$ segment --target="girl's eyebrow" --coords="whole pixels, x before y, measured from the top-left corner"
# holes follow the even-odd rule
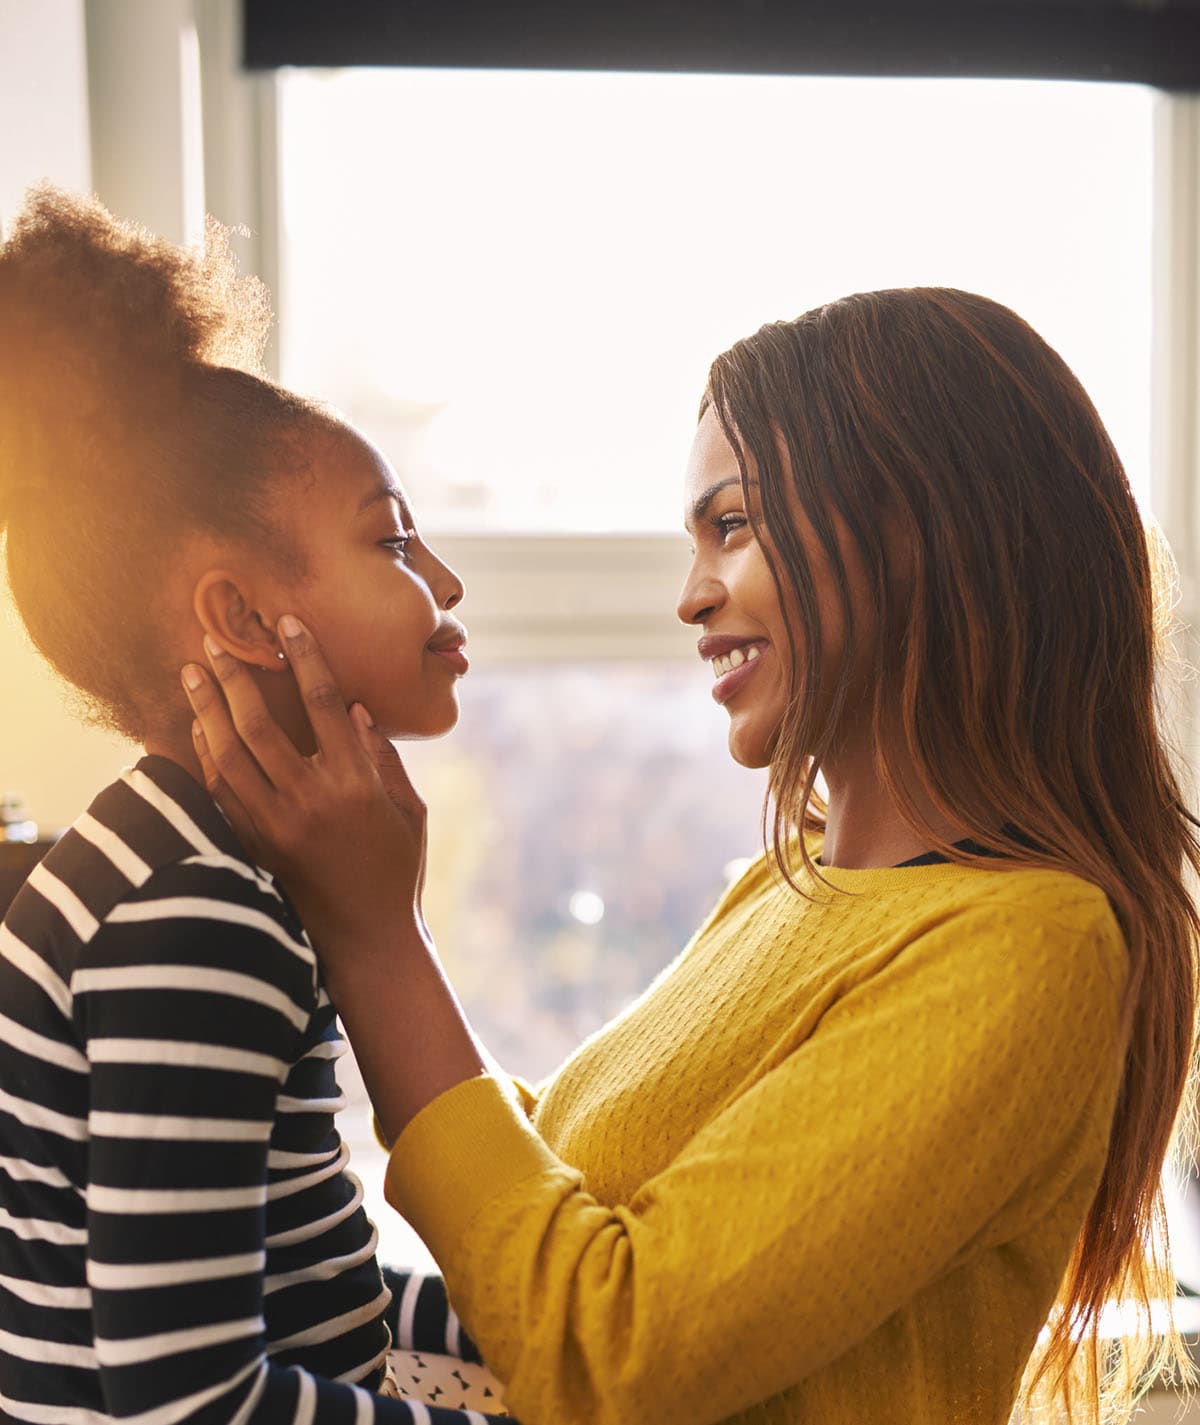
[[[360,515],[378,503],[389,500],[394,500],[399,505],[401,514],[406,521],[411,523],[411,516],[402,491],[398,487],[384,481],[369,490],[360,502],[356,513]]]

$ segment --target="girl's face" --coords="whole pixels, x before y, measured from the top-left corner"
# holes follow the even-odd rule
[[[385,734],[398,738],[434,737],[451,730],[458,718],[457,681],[467,670],[464,628],[450,612],[463,598],[463,583],[419,538],[401,486],[388,460],[368,441],[350,427],[338,426],[320,434],[314,454],[316,481],[295,496],[289,519],[306,561],[306,576],[289,591],[292,609],[316,635],[347,704],[361,700]]]

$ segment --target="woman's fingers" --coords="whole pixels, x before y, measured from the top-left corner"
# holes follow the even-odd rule
[[[218,679],[234,728],[255,761],[273,785],[280,786],[284,779],[300,771],[302,759],[271,714],[246,665],[232,655],[209,634],[203,642],[212,670]],[[213,740],[206,725],[219,770],[225,770],[220,758],[223,744]]]
[[[426,805],[408,777],[407,770],[395,747],[374,722],[362,702],[355,702],[348,711],[361,746],[371,759],[391,803],[401,814],[412,829],[417,840],[419,860],[415,883],[415,901],[419,908],[422,899],[427,866],[426,853]]]
[[[258,829],[246,809],[221,774],[212,758],[201,721],[196,718],[192,728],[193,743],[209,793],[214,798],[229,821],[242,846],[257,863],[262,864],[264,849]]]
[[[282,616],[278,625],[289,663],[296,678],[320,752],[332,765],[344,767],[353,756],[356,738],[348,716],[344,699],[314,637],[295,616],[291,614]]]
[[[425,809],[393,747],[359,706],[352,720],[314,639],[303,627],[285,618],[279,628],[319,749],[315,756],[302,756],[272,718],[248,670],[218,646],[209,648],[213,674],[191,663],[183,669],[183,681],[200,727],[195,747],[207,785],[253,858],[279,875],[310,933],[319,942],[358,945],[381,933],[381,928],[423,924],[416,899],[422,881],[425,850]]]
[[[254,823],[263,824],[274,794],[273,789],[256,761],[249,753],[238,731],[225,700],[207,672],[197,664],[187,664],[180,673],[184,687],[197,719],[201,725],[206,750],[203,765],[206,778],[215,777],[236,799]]]
[[[393,805],[405,813],[424,815],[425,805],[408,777],[406,768],[395,747],[374,722],[362,703],[356,702],[349,711],[361,745],[372,761]]]

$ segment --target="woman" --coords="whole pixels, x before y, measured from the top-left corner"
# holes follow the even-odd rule
[[[530,1106],[489,1075],[442,977],[420,912],[424,811],[414,795],[390,802],[344,715],[327,718],[317,756],[301,759],[274,730],[242,665],[224,657],[192,693],[207,781],[256,855],[277,869],[303,908],[391,1147],[386,1192],[430,1244],[456,1306],[520,1416],[532,1422],[798,1421],[1001,1425],[1015,1404],[1054,1403],[1074,1420],[1125,1419],[1144,1367],[1174,1358],[1180,1343],[1132,1333],[1116,1357],[1097,1334],[1104,1304],[1172,1296],[1158,1179],[1185,1088],[1194,1034],[1197,916],[1182,879],[1200,860],[1154,711],[1156,616],[1149,545],[1123,470],[1091,402],[1060,358],[1010,310],[962,291],[919,289],[860,294],[760,330],[714,362],[686,478],[685,517],[695,552],[678,613],[699,631],[738,761],[770,768],[774,828],[768,853],[733,886],[669,973],[563,1066]],[[314,637],[302,632],[294,643],[301,680],[336,705]]]
[[[238,279],[222,231],[213,227],[206,254],[188,253],[114,221],[99,205],[47,189],[33,195],[0,253],[0,513],[12,596],[33,640],[96,718],[145,745],[146,757],[98,797],[28,879],[0,929],[0,1406],[5,1420],[86,1425],[130,1417],[148,1425],[182,1422],[479,1422],[481,1415],[402,1404],[387,1373],[390,1344],[415,1314],[390,1292],[333,1117],[341,1104],[333,1067],[344,1046],[304,928],[289,900],[251,859],[203,787],[190,736],[191,712],[176,679],[176,650],[217,636],[253,670],[266,705],[302,749],[316,744],[274,624],[293,607],[320,629],[341,685],[370,700],[392,736],[442,734],[457,720],[457,679],[465,670],[459,579],[418,539],[403,493],[383,456],[334,415],[265,381],[258,364],[270,317],[260,285]],[[472,1368],[462,1365],[454,1385],[465,1396]]]

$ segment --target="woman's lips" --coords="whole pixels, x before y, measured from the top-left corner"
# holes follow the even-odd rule
[[[715,681],[712,688],[712,696],[719,705],[728,702],[754,674],[757,665],[770,647],[769,641],[761,637],[713,633],[705,635],[698,640],[697,648],[702,659],[712,664]]]
[[[717,678],[712,687],[712,697],[720,705],[724,705],[742,689],[749,679],[753,677],[763,660],[762,654],[765,650],[760,648],[756,655],[748,659]]]

